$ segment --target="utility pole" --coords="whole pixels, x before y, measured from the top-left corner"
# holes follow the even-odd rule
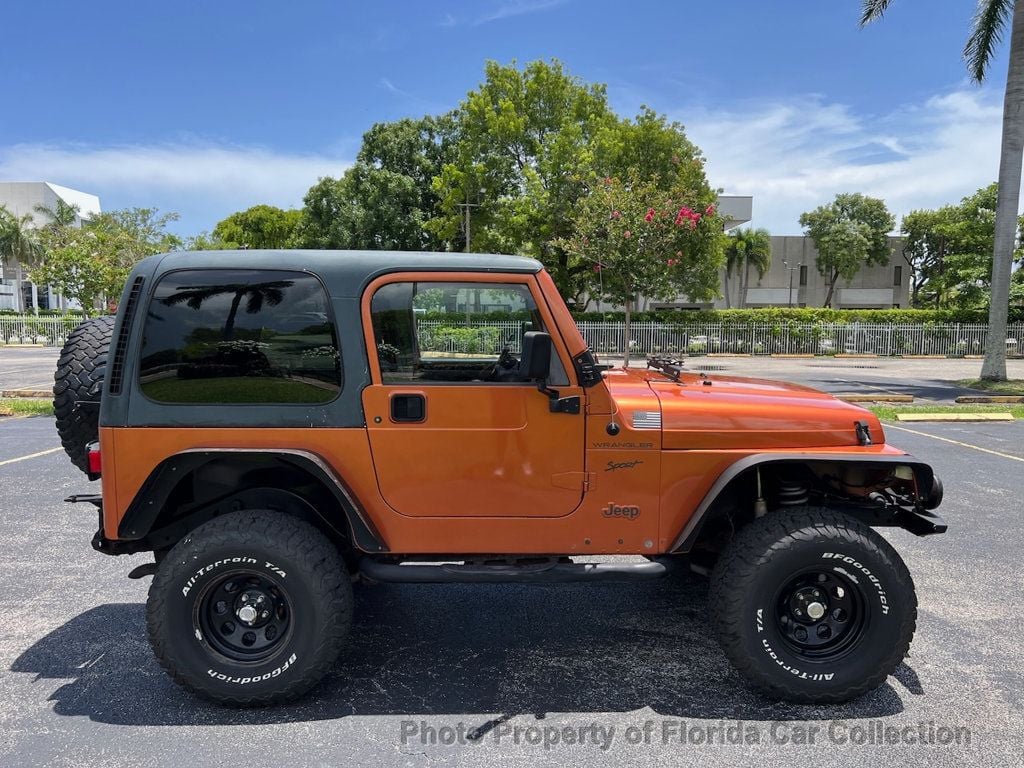
[[[465,253],[471,252],[471,209],[482,206],[479,204],[468,203],[468,196],[467,202],[456,205],[464,211],[464,222],[463,226],[465,238]]]

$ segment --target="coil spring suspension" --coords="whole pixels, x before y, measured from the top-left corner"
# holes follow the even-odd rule
[[[780,481],[778,490],[780,506],[797,506],[807,504],[809,500],[808,489],[797,482],[791,481],[783,480]]]

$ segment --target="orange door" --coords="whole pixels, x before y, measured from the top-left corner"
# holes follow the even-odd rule
[[[582,499],[584,419],[583,414],[550,413],[548,396],[529,386],[468,386],[410,388],[375,385],[364,390],[363,397],[379,487],[387,503],[399,513],[415,516],[552,517],[570,514]],[[404,406],[395,402],[418,396],[423,398],[424,420],[405,423],[392,419]]]
[[[363,305],[373,384],[362,391],[365,415],[380,492],[389,505],[401,514],[420,517],[558,517],[572,513],[582,501],[584,474],[584,408],[577,413],[551,412],[551,399],[534,384],[515,381],[515,363],[523,330],[551,330],[552,322],[543,303],[535,300],[531,276],[475,275],[463,282],[455,274],[433,283],[420,276],[382,278],[370,286]],[[568,379],[567,356],[556,338],[549,384],[561,398],[583,398],[583,390]]]

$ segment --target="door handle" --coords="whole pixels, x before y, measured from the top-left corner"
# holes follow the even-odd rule
[[[417,393],[391,395],[390,404],[391,420],[395,422],[421,422],[425,420],[425,398],[423,394]]]

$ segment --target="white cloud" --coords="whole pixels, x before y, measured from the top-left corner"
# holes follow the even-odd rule
[[[206,143],[170,143],[151,145],[121,145],[105,147],[69,144],[56,145],[26,144],[0,147],[0,178],[7,180],[36,180],[49,181],[99,195],[105,209],[133,206],[153,206],[182,213],[179,229],[186,232],[210,227],[229,213],[259,203],[267,203],[285,207],[301,206],[304,194],[320,176],[340,176],[350,163],[348,159],[329,154],[280,152],[261,147]]]
[[[884,199],[897,217],[915,208],[928,208],[956,201],[997,179],[1001,124],[1001,98],[990,90],[958,90],[878,116],[856,114],[849,107],[814,97],[797,98],[784,104],[738,105],[726,109],[693,111],[673,115],[685,123],[689,137],[705,152],[709,180],[729,193],[754,195],[754,223],[780,234],[799,233],[799,215],[843,192],[859,192]]]
[[[476,19],[473,23],[477,25],[484,24],[509,18],[548,10],[566,3],[569,0],[508,0],[487,13]]]

